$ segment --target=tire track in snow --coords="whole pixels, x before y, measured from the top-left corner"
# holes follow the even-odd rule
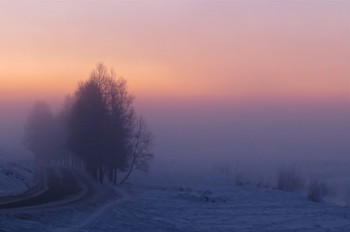
[[[81,232],[85,231],[85,229],[97,219],[99,218],[106,212],[117,205],[128,200],[129,200],[129,195],[123,191],[113,186],[112,188],[115,193],[120,196],[120,198],[112,201],[103,205],[95,210],[94,213],[86,217],[86,219],[79,223],[71,226],[68,228],[58,228],[51,231],[52,232],[77,232],[77,231]]]

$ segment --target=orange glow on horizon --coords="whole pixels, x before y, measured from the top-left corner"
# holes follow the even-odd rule
[[[0,99],[50,96],[56,98],[61,98],[74,91],[78,82],[87,78],[96,64],[102,61],[108,66],[113,66],[117,74],[127,79],[130,92],[137,97],[182,97],[215,96],[236,99],[344,99],[349,98],[349,13],[347,2],[252,2],[206,2],[202,4],[194,2],[170,2],[148,3],[106,2],[102,3],[90,2],[20,3],[0,2],[0,9],[2,34],[0,41],[3,46],[0,61]]]

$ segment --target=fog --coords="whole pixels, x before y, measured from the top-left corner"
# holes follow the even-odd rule
[[[230,160],[267,160],[329,160],[348,159],[350,148],[349,142],[350,138],[350,107],[348,101],[288,101],[238,100],[203,97],[190,99],[172,98],[136,98],[135,105],[137,112],[144,116],[155,137],[154,149],[157,159],[192,159],[197,161]],[[16,151],[14,153],[25,152],[22,141],[24,122],[29,109],[33,102],[26,100],[18,100],[16,101],[2,101],[0,105],[1,109],[0,130],[0,147],[5,150]],[[48,100],[52,108],[58,110],[61,104],[58,100]]]
[[[62,101],[51,97],[38,99],[31,97],[20,99],[18,98],[0,99],[0,110],[1,114],[0,123],[0,149],[4,150],[16,156],[21,157],[28,158],[32,158],[32,154],[25,149],[23,141],[25,121],[31,108],[36,100],[44,100],[49,103],[54,111],[58,111],[62,105]]]
[[[349,145],[350,133],[350,108],[347,101],[316,101],[312,102],[284,101],[267,102],[262,100],[240,101],[212,99],[207,98],[195,100],[176,100],[172,99],[164,100],[155,100],[147,104],[141,100],[137,101],[139,109],[145,116],[156,136],[155,151],[158,157],[194,159],[199,160],[241,159],[248,160],[272,159],[283,160],[320,160],[347,159],[350,149]]]
[[[346,178],[349,174],[350,134],[350,109],[348,101],[300,101],[234,100],[230,98],[212,98],[206,97],[186,99],[176,98],[143,98],[139,97],[135,99],[136,112],[144,117],[154,136],[154,143],[153,150],[156,158],[151,162],[150,175],[156,175],[160,172],[171,179],[176,176],[183,180],[215,174],[223,175],[232,182],[236,180],[256,183],[274,185],[281,169],[295,169],[306,183],[316,178],[324,181],[332,190],[329,196],[331,202],[344,205],[350,203],[350,184]],[[0,149],[7,151],[19,157],[32,158],[32,155],[23,147],[23,132],[24,124],[27,114],[33,103],[32,98],[27,100],[1,101],[0,138]],[[46,100],[56,112],[61,108],[61,101],[54,99]]]

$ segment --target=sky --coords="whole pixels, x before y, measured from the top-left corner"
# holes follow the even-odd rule
[[[26,112],[35,99],[44,99],[57,107],[64,96],[74,91],[78,82],[87,78],[97,63],[102,62],[127,80],[130,93],[136,97],[135,104],[137,111],[144,115],[155,136],[155,154],[160,157],[184,157],[188,156],[212,158],[258,157],[309,157],[313,159],[336,156],[345,158],[350,154],[349,53],[349,1],[252,1],[241,1],[0,1],[0,107],[2,116],[0,120],[1,144],[6,147],[16,146]]]

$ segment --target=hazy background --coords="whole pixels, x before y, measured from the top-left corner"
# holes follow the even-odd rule
[[[0,148],[24,154],[21,144],[23,121],[34,100],[45,100],[58,110],[64,96],[73,92],[79,80],[86,79],[97,62],[103,62],[127,79],[130,92],[136,96],[135,105],[138,112],[144,116],[155,136],[155,159],[171,159],[192,157],[201,160],[222,160],[233,159],[264,160],[268,159],[281,160],[331,160],[348,159],[350,152],[349,52],[349,1],[343,1],[202,1],[86,2],[0,1]]]

